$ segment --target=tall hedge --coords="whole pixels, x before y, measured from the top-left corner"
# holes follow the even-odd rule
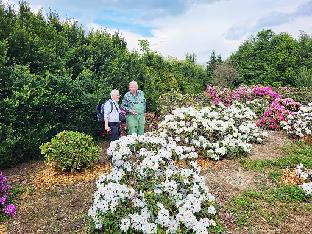
[[[109,98],[109,93],[112,88],[118,88],[123,95],[128,90],[128,83],[135,79],[146,93],[149,111],[158,111],[157,100],[162,93],[172,90],[177,90],[183,93],[196,93],[202,91],[208,81],[205,68],[191,61],[181,61],[165,58],[159,54],[150,50],[146,41],[141,42],[142,51],[128,51],[126,42],[119,33],[110,34],[105,31],[97,31],[85,32],[82,26],[76,22],[68,21],[61,21],[56,13],[51,12],[46,16],[39,12],[33,13],[26,2],[20,2],[18,10],[0,4],[0,150],[0,168],[11,166],[22,160],[31,158],[39,154],[39,145],[49,140],[60,131],[67,130],[80,131],[97,136],[101,126],[96,122],[95,105]]]

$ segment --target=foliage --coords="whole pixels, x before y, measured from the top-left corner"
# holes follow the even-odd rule
[[[44,156],[47,163],[62,171],[79,171],[83,169],[91,166],[98,161],[100,148],[94,142],[92,137],[88,135],[82,133],[71,131],[62,131],[52,138],[50,142],[45,143],[40,146],[41,152]]]
[[[296,77],[295,78],[295,86],[299,88],[302,87],[307,87],[311,88],[312,86],[312,68],[310,69],[305,68],[307,67],[301,67]]]
[[[4,173],[0,172],[0,222],[4,221],[6,218],[15,216],[16,214],[16,208],[14,204],[12,202],[13,194],[11,185],[9,184],[7,178],[2,174]]]
[[[143,90],[145,91],[145,95],[147,99],[147,105],[149,110],[158,112],[160,110],[161,106],[158,101],[161,96],[165,93],[176,91],[182,94],[197,94],[202,92],[206,86],[208,81],[207,75],[204,69],[201,65],[196,64],[193,60],[187,59],[183,61],[180,61],[176,59],[165,59],[159,54],[150,50],[145,48],[141,56],[141,60],[143,68],[145,72],[145,77],[143,85]]]
[[[278,88],[274,88],[275,92],[276,92],[283,96],[283,97],[287,97],[291,98],[296,101],[299,102],[304,105],[308,105],[308,103],[312,102],[312,95],[311,88],[307,87],[293,88],[295,87],[280,87]]]
[[[239,73],[235,67],[231,64],[231,61],[227,60],[229,61],[226,61],[217,65],[213,72],[212,79],[213,84],[216,85],[224,87],[235,87],[240,83],[241,78]]]
[[[161,95],[158,101],[160,106],[160,116],[164,116],[167,114],[171,113],[175,108],[186,107],[190,106],[194,104],[194,97],[191,95],[183,95],[180,93],[176,91],[172,91],[172,92],[165,93]]]
[[[94,201],[92,206],[89,211],[89,215],[92,219],[96,229],[101,229],[103,232],[120,233],[206,233],[216,225],[214,219],[216,212],[214,205],[214,197],[210,194],[203,177],[199,175],[200,168],[194,160],[198,157],[191,147],[183,147],[179,146],[173,141],[168,141],[164,138],[149,136],[126,136],[118,140],[113,142],[108,150],[109,155],[111,155],[113,168],[110,174],[101,176],[97,182],[97,190],[94,195]],[[175,162],[179,160],[184,160],[188,163],[188,168],[179,168]]]
[[[206,69],[207,71],[207,75],[210,77],[208,78],[212,78],[215,70],[218,65],[222,64],[222,59],[220,54],[217,56],[215,51],[213,50],[211,54],[208,62],[207,63]]]
[[[257,33],[257,35],[250,38],[241,45],[238,50],[230,56],[230,60],[234,63],[242,77],[241,83],[249,85],[258,84],[278,86],[293,85],[305,85],[304,80],[308,81],[307,76],[302,73],[302,69],[306,68],[311,70],[312,66],[311,54],[312,52],[312,38],[306,34],[302,34],[298,40],[295,39],[290,35],[286,33],[275,34],[272,30],[264,30]]]

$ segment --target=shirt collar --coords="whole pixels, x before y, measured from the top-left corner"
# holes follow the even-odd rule
[[[136,95],[134,95],[130,92],[129,92],[131,96],[138,96],[139,94],[139,90],[137,90]]]

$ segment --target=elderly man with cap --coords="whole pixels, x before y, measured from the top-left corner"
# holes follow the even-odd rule
[[[119,139],[120,135],[120,121],[119,116],[120,110],[118,102],[120,97],[119,92],[118,90],[112,90],[111,93],[111,99],[105,102],[105,103],[102,107],[102,111],[104,114],[104,126],[105,130],[109,133],[109,142],[114,141]]]
[[[144,133],[145,118],[146,106],[146,100],[144,96],[144,92],[140,90],[138,90],[138,85],[136,81],[133,81],[129,83],[129,92],[126,93],[123,99],[122,104],[122,108],[127,112],[126,116],[127,130],[129,135],[135,134],[138,135],[143,135]]]

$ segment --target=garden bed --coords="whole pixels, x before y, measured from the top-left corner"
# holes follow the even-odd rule
[[[258,146],[266,150],[259,150],[244,160],[237,159],[225,160],[214,162],[210,161],[206,162],[206,168],[203,172],[211,192],[215,195],[218,203],[220,221],[223,227],[223,231],[227,233],[269,233],[275,232],[288,233],[298,231],[302,233],[309,233],[309,223],[311,219],[312,203],[307,201],[282,200],[278,197],[272,200],[272,194],[281,194],[289,192],[289,190],[280,190],[278,177],[267,164],[261,169],[253,167],[261,157],[271,160],[282,160],[285,153],[284,144],[290,143],[281,133],[269,134],[268,144]],[[32,161],[4,171],[13,185],[18,185],[19,193],[16,200],[17,204],[17,216],[7,221],[1,226],[1,230],[10,233],[86,233],[90,230],[90,221],[86,215],[91,205],[96,188],[94,179],[86,180],[74,180],[70,183],[59,183],[54,185],[42,183],[40,187],[36,182],[37,175],[48,169],[42,161]],[[280,142],[274,147],[268,147],[271,142]],[[253,206],[258,208],[257,214],[253,214]],[[267,153],[272,153],[273,157],[267,157]],[[275,171],[279,171],[278,166]],[[246,206],[246,202],[251,206]]]

